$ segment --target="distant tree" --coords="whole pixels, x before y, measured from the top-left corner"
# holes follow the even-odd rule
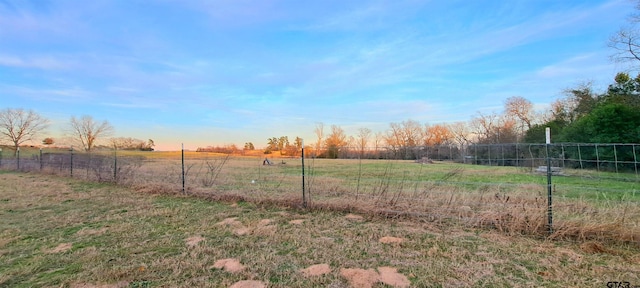
[[[528,130],[535,124],[536,115],[533,109],[533,104],[528,100],[522,97],[518,96],[514,96],[506,99],[505,103],[504,112],[506,117],[516,120],[516,131],[518,134],[518,138],[521,138],[525,133]]]
[[[22,109],[16,109],[8,108],[0,111],[0,137],[9,141],[13,144],[14,152],[17,153],[17,149],[22,143],[33,140],[36,135],[47,128],[49,124],[49,121],[32,110],[26,111]]]
[[[148,151],[154,151],[155,143],[152,139],[148,139],[146,147],[143,149],[141,150]]]
[[[494,113],[486,115],[478,112],[478,116],[472,119],[471,124],[475,131],[474,132],[478,137],[477,142],[480,144],[513,143],[517,142],[517,137],[516,124],[515,120],[503,115],[499,115]]]
[[[303,139],[299,137],[296,137],[294,143],[294,144],[297,149],[302,149],[303,145]]]
[[[447,125],[441,124],[425,127],[426,131],[427,138],[425,138],[425,145],[430,145],[435,146],[449,144],[454,138],[453,134],[450,130]]]
[[[102,138],[110,136],[113,133],[114,129],[108,121],[96,122],[92,116],[85,115],[80,118],[72,117],[70,121],[70,128],[72,136],[79,142],[85,151],[90,152],[94,148],[96,141]]]
[[[149,139],[149,141],[145,141],[129,137],[119,137],[117,138],[111,138],[109,142],[111,147],[116,149],[125,150],[153,151],[154,144],[153,140]]]
[[[338,158],[340,154],[347,145],[347,137],[343,129],[336,125],[331,125],[331,132],[325,140],[326,158]]]
[[[565,141],[585,143],[640,143],[640,108],[632,107],[619,103],[610,103],[598,107],[589,114],[577,121],[569,127],[565,129],[564,136]]]
[[[451,133],[454,141],[461,147],[470,143],[471,132],[469,131],[469,127],[467,123],[465,122],[457,122],[449,124],[449,130]]]
[[[251,142],[246,142],[244,145],[244,150],[255,150],[255,147],[253,143]]]
[[[285,153],[285,149],[289,146],[289,141],[287,136],[282,136],[277,139],[277,150],[280,151],[280,155],[282,155]]]
[[[369,129],[364,127],[358,129],[358,133],[356,141],[357,145],[356,145],[359,151],[361,159],[364,155],[364,152],[367,147],[372,131]]]
[[[609,85],[607,92],[603,95],[601,103],[605,104],[618,103],[634,107],[640,107],[640,73],[635,78],[631,78],[628,73],[623,73],[621,72],[616,75],[614,79],[614,84]]]
[[[315,128],[314,131],[315,135],[316,133],[317,141],[315,147],[315,151],[316,155],[320,154],[324,138],[324,123],[320,122],[318,123],[317,123]]]
[[[43,138],[42,144],[45,145],[51,145],[55,143],[53,142],[55,142],[53,138],[49,137],[48,137],[44,139]]]
[[[278,143],[279,139],[276,137],[266,139],[268,140],[267,147],[265,150],[265,154],[269,154],[273,152],[271,151],[275,151],[278,150]]]

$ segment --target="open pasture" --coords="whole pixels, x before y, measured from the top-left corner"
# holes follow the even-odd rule
[[[243,287],[237,282],[249,281],[258,287],[488,287],[605,287],[609,281],[627,282],[634,286],[640,283],[640,254],[637,247],[592,241],[559,241],[519,235],[508,235],[496,230],[455,225],[426,219],[400,218],[391,219],[371,214],[324,211],[238,201],[214,202],[199,197],[142,193],[126,187],[30,173],[0,172],[0,286],[13,287]]]
[[[116,182],[144,192],[196,195],[217,199],[232,199],[261,203],[273,203],[294,206],[306,206],[313,209],[325,209],[385,215],[389,217],[409,217],[420,220],[466,226],[496,229],[508,234],[526,234],[555,239],[594,240],[612,243],[640,245],[640,180],[637,174],[564,169],[561,176],[552,176],[553,214],[553,232],[548,234],[547,175],[534,172],[537,167],[512,167],[475,165],[436,161],[421,163],[403,160],[305,159],[304,193],[301,158],[286,158],[273,155],[257,156],[244,156],[197,152],[184,152],[184,162],[179,152],[143,152],[119,151],[109,153],[74,154],[73,174],[75,178],[103,182]],[[43,157],[42,171],[66,175],[71,173],[70,154],[52,154],[56,157]],[[37,157],[30,161],[24,158],[21,170],[40,171]],[[5,158],[3,167],[11,168],[12,164],[7,164]],[[265,165],[265,158],[269,159],[270,165]]]

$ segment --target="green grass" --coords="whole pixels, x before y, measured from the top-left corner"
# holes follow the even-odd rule
[[[608,281],[628,281],[635,285],[640,284],[640,251],[630,246],[606,246],[606,253],[595,253],[584,244],[558,241],[553,242],[520,236],[509,236],[489,230],[409,220],[366,217],[362,220],[348,220],[343,213],[284,209],[277,206],[257,206],[248,202],[232,203],[213,202],[197,198],[142,194],[126,188],[32,174],[4,173],[0,175],[0,264],[0,287],[66,287],[123,283],[129,287],[227,287],[237,281],[251,279],[262,281],[273,287],[348,287],[346,279],[340,275],[340,268],[373,269],[384,266],[393,267],[410,279],[413,287],[441,287],[452,286],[501,287],[524,286],[532,287],[605,286]],[[236,258],[246,267],[244,271],[235,274],[211,267],[217,259]],[[305,279],[299,270],[318,263],[329,263],[332,273]],[[244,235],[236,235],[232,228],[217,224],[232,216],[251,231]],[[385,236],[401,237],[406,241],[399,244],[382,244],[378,240]],[[192,247],[186,245],[186,238],[200,235],[205,240]],[[262,219],[270,219],[274,228],[261,230],[259,224]],[[63,243],[70,243],[70,249],[57,252],[51,251]],[[304,219],[299,226],[288,221]]]

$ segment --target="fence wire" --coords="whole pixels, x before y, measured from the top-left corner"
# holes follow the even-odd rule
[[[342,147],[328,154],[339,159],[318,158],[322,153],[305,154],[305,193],[302,192],[302,163],[300,155],[282,155],[278,153],[259,156],[228,155],[202,152],[188,152],[183,162],[179,153],[105,151],[90,153],[56,149],[45,149],[26,157],[0,151],[0,169],[63,175],[90,181],[111,182],[149,192],[181,192],[184,184],[185,193],[205,194],[222,198],[302,204],[392,215],[417,217],[426,221],[452,221],[469,225],[487,226],[513,233],[541,234],[547,229],[547,192],[546,163],[549,156],[552,168],[553,208],[556,236],[574,236],[579,237],[640,243],[640,144],[586,144],[566,143],[550,145],[548,155],[544,144],[519,144],[480,145],[365,148]]]

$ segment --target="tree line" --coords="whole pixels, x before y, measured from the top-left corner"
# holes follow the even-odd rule
[[[331,125],[328,130],[323,123],[317,123],[314,132],[316,138],[314,143],[305,146],[310,155],[322,158],[377,158],[383,150],[386,157],[413,159],[414,155],[411,151],[418,147],[454,146],[458,149],[478,144],[535,143],[546,143],[545,130],[549,126],[553,134],[553,142],[588,143],[640,143],[640,74],[633,79],[628,73],[621,72],[616,75],[612,84],[602,93],[595,93],[590,83],[563,91],[564,97],[550,104],[545,111],[535,111],[533,103],[524,97],[516,96],[505,99],[502,112],[484,114],[479,112],[467,122],[444,123],[432,125],[415,121],[410,119],[396,123],[391,123],[385,131],[373,133],[369,128],[363,127],[358,129],[356,135],[348,135],[339,125]],[[293,156],[301,149],[297,136],[295,145],[290,145],[286,136],[268,138],[266,154],[279,150],[283,154]]]
[[[112,125],[107,121],[97,121],[91,116],[86,115],[79,117],[72,116],[68,124],[66,133],[74,144],[81,149],[88,152],[101,148],[128,150],[152,151],[155,144],[153,140],[144,141],[129,137],[110,138],[107,145],[98,145],[99,141],[113,135],[114,129]],[[50,121],[33,110],[25,110],[21,108],[6,108],[0,111],[0,139],[8,141],[16,154],[19,147],[25,143],[36,141],[36,137],[41,134],[49,127]],[[56,143],[55,139],[51,137],[47,137],[42,140],[42,144],[48,146]]]

